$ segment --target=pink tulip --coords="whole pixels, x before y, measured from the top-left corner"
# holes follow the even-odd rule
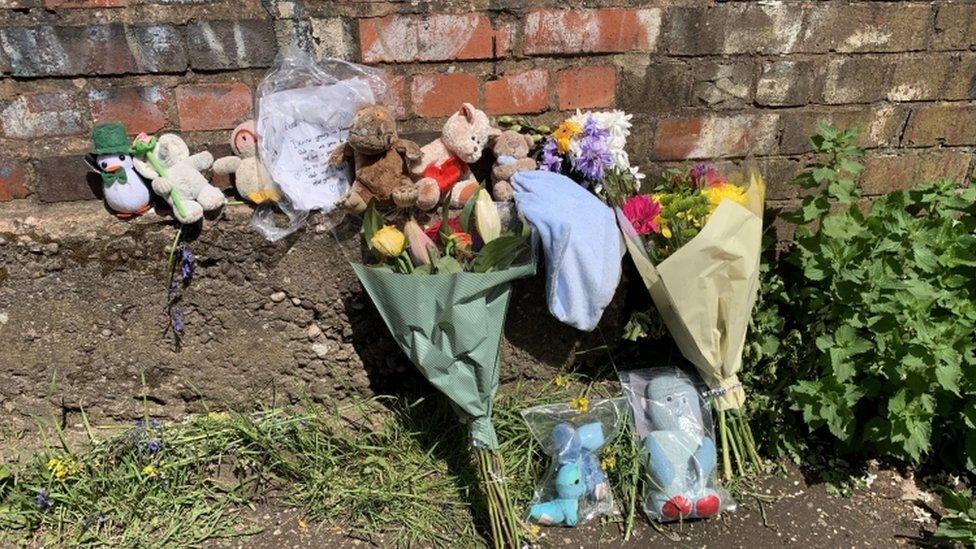
[[[428,265],[432,263],[430,255],[429,247],[433,247],[436,251],[436,246],[433,240],[428,236],[424,230],[415,220],[412,219],[404,225],[404,233],[407,238],[409,254],[415,266],[424,265]]]

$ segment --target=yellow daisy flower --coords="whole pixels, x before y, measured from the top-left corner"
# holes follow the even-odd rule
[[[141,471],[143,475],[150,478],[154,478],[158,476],[158,472],[153,465],[146,465]]]

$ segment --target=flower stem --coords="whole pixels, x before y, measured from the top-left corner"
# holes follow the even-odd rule
[[[719,417],[720,435],[723,460],[723,479],[726,481],[732,481],[732,470],[731,459],[728,440],[728,429],[726,421],[726,412],[720,409],[718,413]]]

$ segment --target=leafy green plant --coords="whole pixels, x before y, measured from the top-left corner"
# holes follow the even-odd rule
[[[942,502],[946,510],[933,537],[939,541],[961,543],[968,546],[976,545],[976,502],[970,490],[959,491],[947,490],[943,493]]]
[[[976,470],[976,219],[976,186],[942,181],[884,195],[869,205],[860,195],[857,180],[862,170],[854,130],[841,131],[824,125],[812,141],[822,160],[797,181],[812,192],[793,219],[798,225],[789,261],[798,270],[786,286],[795,303],[790,312],[813,344],[814,374],[791,388],[792,403],[812,430],[824,427],[847,446],[918,462],[935,453],[940,461]]]

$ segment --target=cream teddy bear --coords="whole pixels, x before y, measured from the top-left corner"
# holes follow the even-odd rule
[[[235,187],[239,195],[252,203],[259,204],[269,201],[276,202],[280,199],[280,190],[274,182],[266,169],[256,156],[257,146],[257,139],[254,120],[247,120],[236,127],[231,133],[230,145],[235,156],[227,156],[216,160],[213,164],[213,171],[218,174],[235,174]]]
[[[135,167],[139,174],[152,181],[151,185],[155,193],[165,199],[170,206],[174,206],[171,192],[175,191],[179,198],[184,212],[180,213],[179,208],[173,207],[174,215],[181,223],[190,224],[201,220],[204,212],[219,209],[225,202],[224,196],[220,190],[210,184],[201,172],[211,167],[213,160],[211,153],[204,151],[191,156],[187,144],[176,134],[164,134],[158,138],[154,152],[166,174],[161,176],[149,163],[139,159],[134,159]]]
[[[491,136],[498,133],[497,129],[491,127],[488,116],[468,103],[463,103],[461,108],[449,117],[442,129],[441,137],[421,148],[421,157],[411,165],[411,175],[416,180],[417,206],[422,209],[428,210],[436,207],[442,197],[450,193],[454,205],[463,204],[466,200],[477,188],[477,184],[468,166],[479,160]]]

